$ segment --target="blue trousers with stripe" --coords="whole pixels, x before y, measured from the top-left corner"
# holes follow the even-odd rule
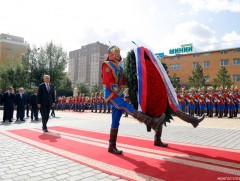
[[[208,106],[208,110],[211,110],[212,112],[213,108],[213,104],[209,103]]]
[[[122,115],[122,110],[126,111],[128,114],[133,115],[135,110],[132,105],[131,105],[127,102],[122,99],[124,98],[118,97],[112,99],[108,102],[112,105],[112,121],[111,128],[118,128],[120,123],[120,119]]]
[[[224,104],[218,104],[218,107],[219,111],[223,111],[224,109]]]
[[[205,106],[205,104],[200,104],[199,107],[200,105],[200,109],[201,111],[204,110]]]

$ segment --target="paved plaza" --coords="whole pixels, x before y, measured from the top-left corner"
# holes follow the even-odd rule
[[[119,181],[123,179],[99,171],[46,151],[37,148],[0,134],[0,180],[5,181],[30,180],[28,181],[47,180],[60,180],[64,181],[83,180],[91,181],[98,180],[115,180]],[[170,143],[177,143],[195,145],[200,145],[204,147],[213,147],[221,149],[236,150],[234,151],[240,152],[240,117],[238,114],[238,118],[230,119],[226,118],[222,119],[214,118],[207,118],[202,122],[198,128],[193,128],[190,124],[186,123],[175,117],[171,124],[168,124],[163,130],[163,134],[162,138],[164,142]],[[49,120],[48,126],[64,126],[90,130],[108,133],[110,128],[111,120],[111,114],[104,113],[78,112],[68,112],[56,111],[56,117]],[[129,136],[140,137],[153,140],[154,135],[153,131],[149,133],[146,131],[146,127],[142,124],[130,117],[128,118],[123,117],[120,124],[119,135],[124,135]],[[31,128],[41,128],[41,122],[32,122],[28,118],[26,122],[0,123],[0,133],[9,130]],[[2,110],[0,110],[0,118],[2,118]]]

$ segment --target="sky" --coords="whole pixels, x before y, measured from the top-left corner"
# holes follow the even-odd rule
[[[163,52],[167,55],[170,48],[179,48],[182,44],[192,43],[196,52],[236,47],[240,47],[240,0],[121,0],[119,1],[105,0],[24,0],[0,0],[0,33],[5,33],[22,37],[32,46],[40,47],[51,41],[55,44],[60,45],[67,52],[79,49],[84,45],[98,41],[108,45],[110,44],[120,46],[123,58],[129,50],[137,47],[131,42],[133,41],[139,46],[145,46],[155,53],[159,53]]]

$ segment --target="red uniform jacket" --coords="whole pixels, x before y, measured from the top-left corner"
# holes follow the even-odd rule
[[[109,100],[118,96],[121,96],[123,94],[121,90],[121,85],[125,85],[126,84],[125,82],[123,72],[119,83],[118,84],[118,79],[117,74],[113,68],[110,65],[107,61],[105,61],[102,66],[102,81],[104,85],[105,83],[107,90],[108,88],[111,92],[111,94],[106,97],[105,97],[107,102]],[[112,61],[113,64],[117,67],[119,67],[118,63]]]

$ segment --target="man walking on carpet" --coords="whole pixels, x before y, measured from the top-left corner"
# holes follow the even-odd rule
[[[47,124],[49,117],[49,115],[51,107],[55,106],[55,94],[54,87],[50,82],[50,76],[48,75],[44,75],[43,80],[44,78],[44,83],[40,84],[38,90],[38,95],[37,93],[38,99],[38,107],[40,110],[40,111],[42,118],[42,129],[44,132],[48,132]]]
[[[102,79],[103,83],[106,87],[105,88],[105,93],[104,97],[107,103],[110,103],[112,106],[112,123],[110,133],[110,138],[109,143],[108,152],[115,154],[122,154],[122,151],[116,148],[116,144],[120,119],[122,115],[122,110],[126,111],[127,113],[131,115],[139,121],[150,127],[155,130],[158,130],[160,125],[165,119],[165,115],[164,113],[159,117],[154,118],[149,116],[148,115],[134,109],[132,105],[124,101],[124,95],[120,87],[125,84],[123,73],[123,68],[118,64],[122,59],[120,55],[120,49],[115,46],[111,46],[108,51],[109,54],[107,60],[103,63],[102,68]]]

